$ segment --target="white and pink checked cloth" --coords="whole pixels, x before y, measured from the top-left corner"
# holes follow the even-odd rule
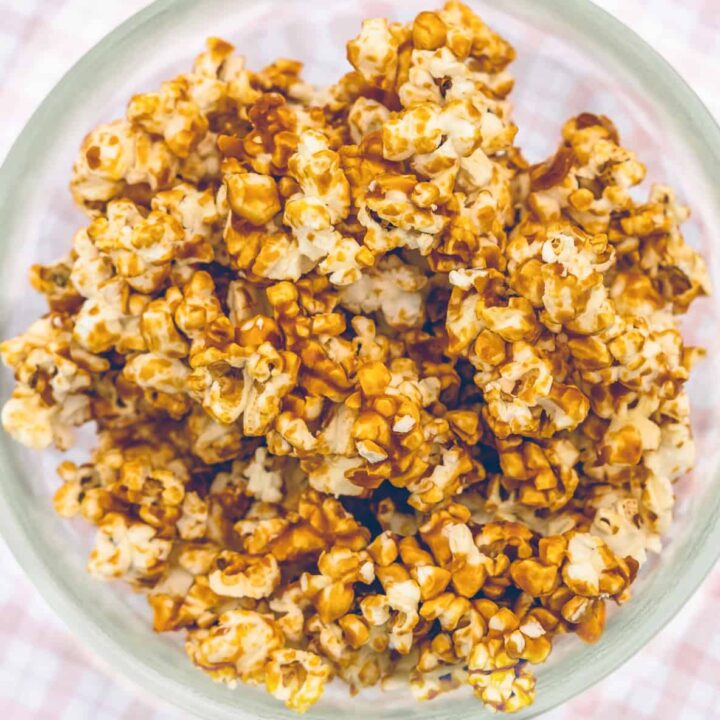
[[[34,589],[4,544],[0,543],[0,719],[9,720],[189,720],[183,712],[163,706],[113,674],[75,640]],[[542,720],[720,720],[720,565],[674,621],[663,632],[618,671],[576,699],[543,716]],[[145,0],[0,0],[0,106],[6,110],[0,116],[0,158],[4,155],[33,110],[71,64],[113,27],[149,3]],[[597,0],[598,4],[613,13],[652,44],[684,75],[716,116],[720,119],[720,0]]]

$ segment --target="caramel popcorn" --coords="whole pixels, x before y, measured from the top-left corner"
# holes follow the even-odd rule
[[[533,702],[536,682],[530,666],[547,660],[557,636],[571,631],[588,643],[601,639],[608,602],[625,603],[638,572],[672,522],[675,483],[695,462],[686,382],[701,350],[685,346],[675,318],[711,289],[705,262],[681,234],[689,212],[668,187],[654,184],[645,203],[635,199],[646,170],[607,117],[584,113],[566,122],[555,155],[531,166],[517,146],[511,103],[513,48],[459,1],[404,24],[369,18],[346,47],[351,70],[324,90],[303,81],[301,62],[283,58],[256,72],[223,39],[211,38],[190,71],[130,100],[125,116],[89,132],[72,169],[71,194],[89,218],[61,260],[31,269],[31,284],[48,299],[48,313],[17,337],[0,343],[0,357],[15,375],[16,387],[2,410],[3,427],[28,447],[69,449],[75,427],[94,421],[98,442],[87,463],[62,462],[53,506],[62,517],[83,519],[98,527],[87,570],[103,580],[123,579],[146,593],[156,632],[183,631],[190,660],[219,682],[257,684],[298,713],[308,711],[332,677],[346,682],[351,691],[403,681],[420,701],[468,684],[485,707],[512,713]]]

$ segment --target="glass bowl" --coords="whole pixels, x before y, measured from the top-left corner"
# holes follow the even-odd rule
[[[221,35],[234,43],[255,68],[280,55],[305,60],[309,80],[322,84],[345,68],[344,41],[356,34],[361,18],[379,16],[408,20],[435,0],[350,0],[310,3],[291,0],[159,0],[112,32],[68,73],[38,109],[15,144],[0,172],[0,336],[13,336],[44,311],[42,301],[29,288],[25,274],[30,263],[52,260],[67,251],[73,231],[84,222],[67,189],[71,164],[84,133],[98,123],[121,115],[127,98],[187,68],[208,35]],[[704,250],[716,288],[720,288],[720,248],[711,242],[710,229],[720,227],[720,189],[714,177],[720,164],[720,131],[698,99],[669,65],[631,31],[586,0],[517,0],[502,2],[469,2],[518,49],[514,103],[520,129],[519,143],[534,162],[555,149],[563,120],[582,111],[607,114],[616,121],[623,139],[649,165],[649,178],[671,183],[694,212],[686,227],[689,240]],[[62,520],[53,513],[50,500],[59,454],[28,452],[1,435],[0,528],[14,553],[42,594],[79,637],[112,667],[159,697],[201,717],[223,719],[296,717],[259,689],[241,686],[234,690],[212,682],[186,660],[179,638],[154,635],[144,601],[118,584],[102,584],[84,572],[91,535],[87,527]],[[574,637],[562,638],[548,663],[538,668],[537,703],[515,717],[528,718],[571,698],[619,666],[655,635],[684,604],[720,553],[720,442],[720,291],[714,298],[698,301],[684,324],[688,341],[707,347],[709,357],[697,368],[689,389],[699,457],[694,473],[677,485],[677,514],[664,553],[645,566],[635,586],[634,599],[610,617],[605,635],[596,646],[586,646]],[[351,700],[344,688],[331,688],[308,715],[313,718],[334,718],[338,715],[367,718],[480,718],[489,715],[468,691],[416,705],[406,690],[363,693]],[[5,400],[13,382],[7,371],[2,372],[0,391]],[[87,432],[72,454],[81,458],[92,431]]]

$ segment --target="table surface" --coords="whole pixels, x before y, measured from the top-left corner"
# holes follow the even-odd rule
[[[159,703],[113,673],[77,642],[38,594],[1,540],[0,543],[0,718],[10,720],[190,720],[185,713]],[[581,696],[542,716],[542,720],[624,720],[713,720],[720,715],[720,566],[716,567],[684,609],[653,641],[624,666]],[[149,3],[141,0],[0,0],[0,107],[13,109],[0,115],[0,158],[4,155],[35,107],[63,74],[88,48],[120,22]],[[597,0],[598,4],[624,21],[660,51],[685,77],[716,116],[720,119],[720,4],[719,0]]]

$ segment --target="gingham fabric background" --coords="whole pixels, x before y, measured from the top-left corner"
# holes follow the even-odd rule
[[[0,719],[7,720],[181,720],[187,716],[171,707],[165,707],[116,676],[76,642],[28,581],[6,547],[0,541]],[[543,720],[625,720],[712,720],[720,717],[720,565],[673,622],[626,665],[580,697],[543,716]],[[147,4],[147,0],[0,0],[0,157],[4,155],[32,111],[70,65],[114,26]],[[600,5],[623,20],[659,50],[690,82],[713,112],[720,118],[720,0],[597,0]]]

